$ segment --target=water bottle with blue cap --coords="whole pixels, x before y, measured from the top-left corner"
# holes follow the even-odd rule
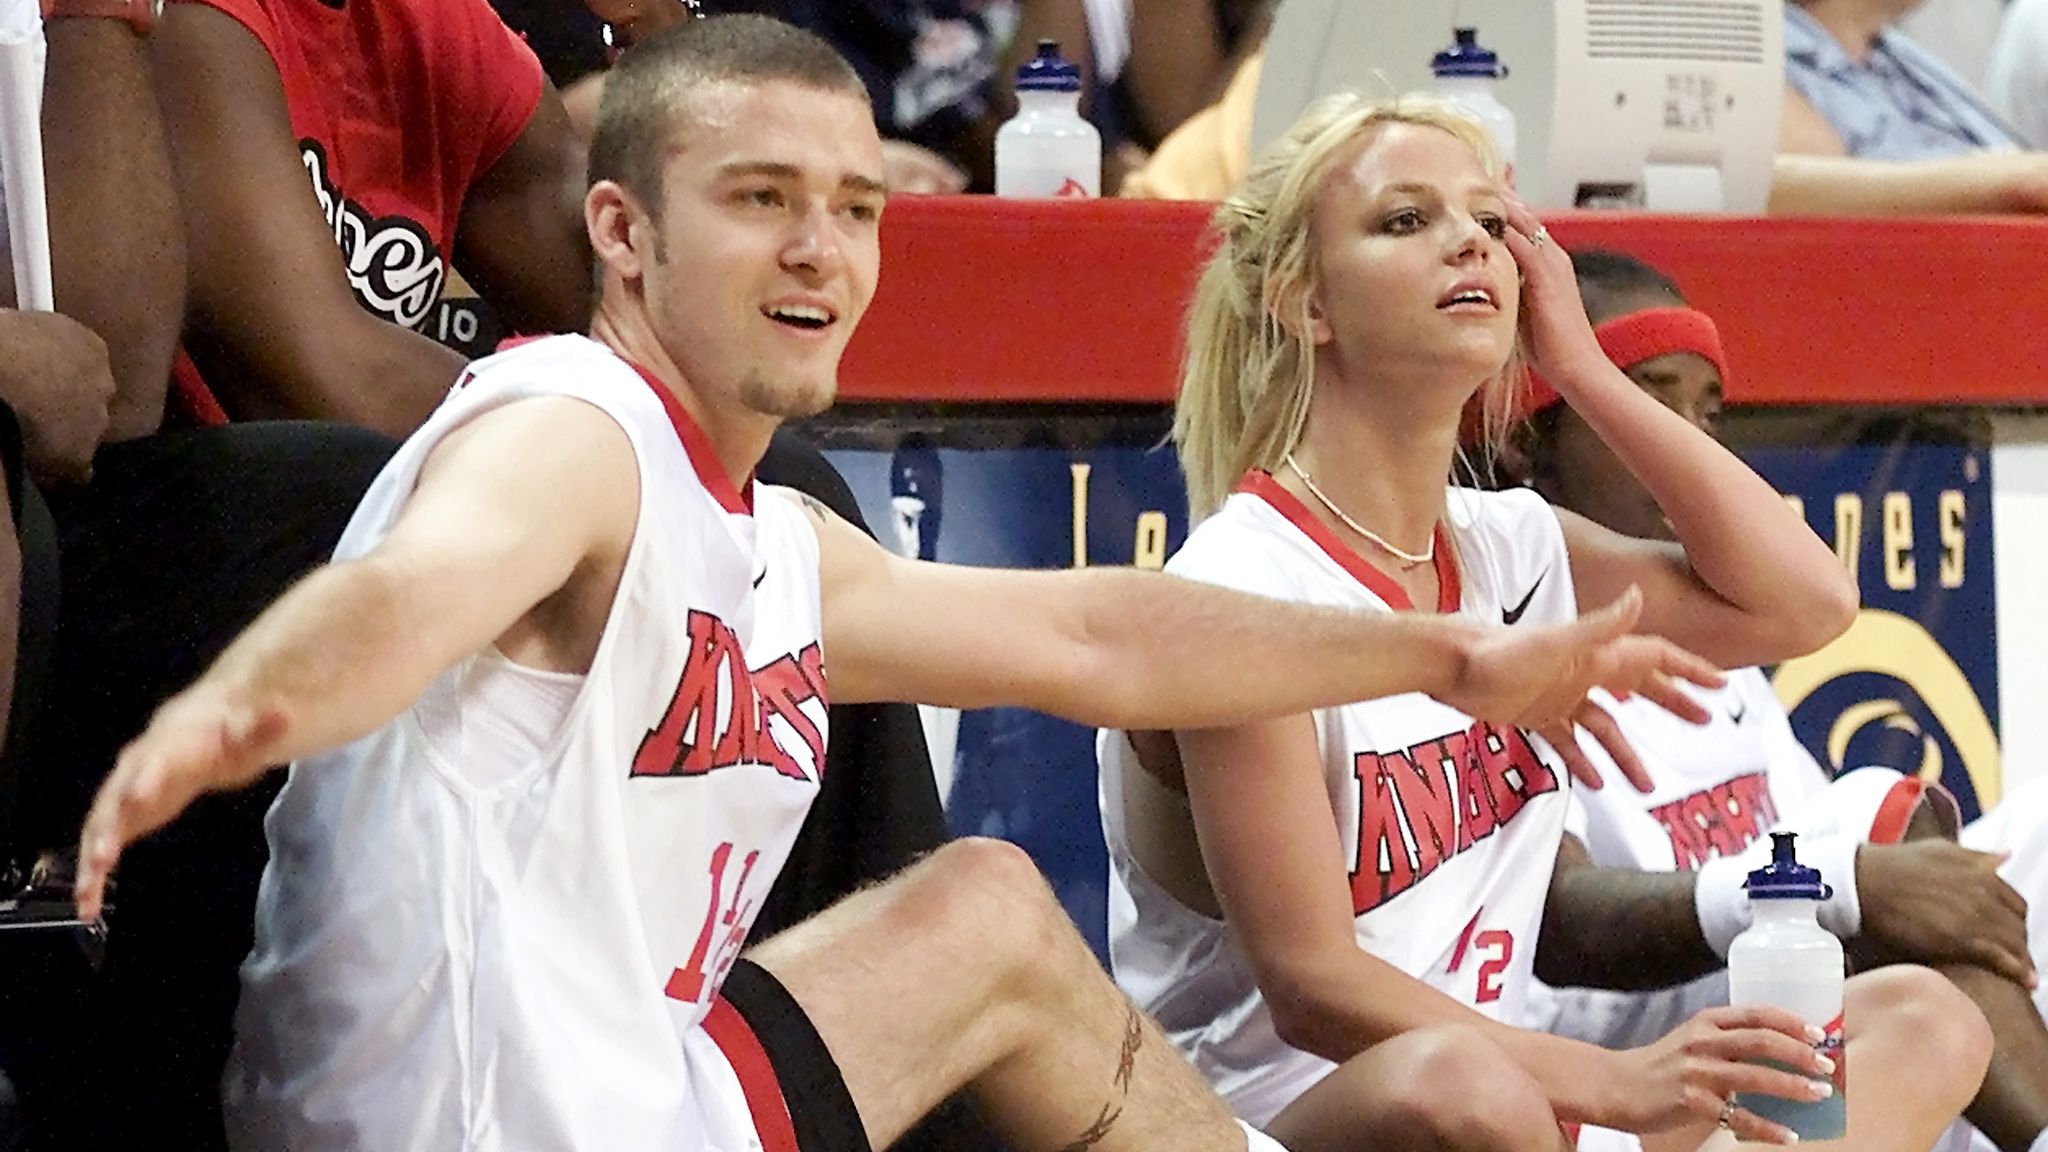
[[[1508,71],[1496,53],[1480,45],[1476,27],[1454,28],[1454,43],[1433,57],[1432,64],[1436,94],[1455,102],[1467,110],[1485,126],[1507,168],[1511,185],[1517,145],[1517,130],[1514,115],[1499,98],[1498,88]]]
[[[1736,1103],[1760,1117],[1787,1126],[1804,1140],[1841,1138],[1846,1132],[1846,1063],[1843,1050],[1844,959],[1840,941],[1817,922],[1818,905],[1832,893],[1819,871],[1798,862],[1794,833],[1773,833],[1772,863],[1750,873],[1745,886],[1753,913],[1752,925],[1734,939],[1727,954],[1730,1005],[1770,1005],[1786,1009],[1825,1033],[1820,1051],[1834,1062],[1833,1093],[1825,1099],[1811,1102],[1757,1094],[1739,1094]]]
[[[1081,83],[1079,70],[1060,55],[1056,40],[1040,40],[1035,56],[1018,69],[1016,88],[1019,112],[999,128],[995,143],[995,178],[997,195],[1030,198],[1093,198],[1100,194],[1102,144],[1097,129],[1079,114]]]

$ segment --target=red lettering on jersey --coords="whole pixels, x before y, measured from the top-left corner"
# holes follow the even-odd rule
[[[1712,857],[1736,855],[1778,824],[1778,815],[1765,772],[1756,772],[1729,780],[1650,810],[1650,814],[1667,829],[1678,869],[1695,870]]]
[[[1360,803],[1360,826],[1351,878],[1355,914],[1364,914],[1418,884],[1444,862],[1495,833],[1537,796],[1559,790],[1559,780],[1520,731],[1476,722],[1465,731],[1450,733],[1394,753],[1365,752],[1354,756],[1354,772]]]
[[[671,700],[658,726],[650,729],[635,752],[631,776],[699,775],[741,764],[764,764],[793,779],[806,779],[824,770],[825,734],[802,706],[810,701],[827,702],[821,652],[816,643],[795,654],[781,656],[758,670],[748,670],[738,638],[715,616],[693,609],[687,618],[688,653]],[[769,722],[779,716],[811,754],[810,774],[777,740]],[[726,703],[722,730],[718,716],[721,696]]]

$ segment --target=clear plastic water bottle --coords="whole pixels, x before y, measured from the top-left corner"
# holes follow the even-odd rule
[[[1805,1140],[1842,1138],[1846,1129],[1846,1063],[1843,1050],[1844,960],[1840,941],[1817,923],[1817,909],[1831,893],[1817,869],[1798,864],[1793,833],[1773,833],[1773,862],[1749,874],[1746,886],[1753,912],[1753,923],[1731,943],[1728,958],[1730,1004],[1740,1006],[1763,1004],[1786,1009],[1827,1034],[1820,1051],[1835,1062],[1832,1096],[1811,1102],[1757,1094],[1739,1094],[1737,1104],[1759,1116],[1786,1126]],[[1805,1069],[1786,1069],[1807,1076]]]
[[[1432,59],[1437,94],[1466,108],[1486,127],[1507,169],[1511,185],[1516,156],[1517,134],[1515,118],[1498,96],[1499,81],[1507,75],[1507,70],[1495,53],[1479,45],[1475,28],[1466,27],[1454,29],[1454,43]]]
[[[997,195],[1027,198],[1092,198],[1100,195],[1102,147],[1099,132],[1079,114],[1080,76],[1078,69],[1060,56],[1057,41],[1040,39],[1035,56],[1017,70],[1018,113],[999,128],[995,144],[995,178]]]

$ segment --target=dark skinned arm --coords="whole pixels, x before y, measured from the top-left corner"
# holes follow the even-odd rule
[[[532,334],[586,331],[592,311],[592,257],[582,209],[587,167],[585,145],[574,131],[559,93],[547,84],[531,118],[510,147],[484,172],[465,197],[455,240],[455,261],[470,284],[512,330]]]
[[[168,8],[155,34],[154,64],[186,225],[189,262],[189,347],[225,406],[238,418],[325,418],[362,425],[399,437],[411,433],[436,406],[463,367],[463,357],[428,338],[361,309],[349,285],[341,253],[323,219],[292,133],[281,82],[272,60],[255,35],[228,15],[198,3]]]
[[[96,332],[106,344],[116,387],[104,440],[128,439],[154,432],[160,423],[184,306],[185,244],[149,67],[147,42],[123,20],[69,17],[50,20],[46,27],[49,50],[44,109],[44,140],[56,309]]]
[[[1536,975],[1548,984],[1632,991],[1669,987],[1707,974],[1723,966],[1700,932],[1694,894],[1695,875],[1688,872],[1649,872],[1596,866],[1581,841],[1568,834],[1561,844],[1546,903],[1535,962]]]

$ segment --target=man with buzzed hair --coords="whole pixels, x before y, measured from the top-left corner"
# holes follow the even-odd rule
[[[1713,682],[1712,672],[1659,640],[1627,636],[1639,597],[1562,628],[1514,629],[1287,606],[1130,569],[1040,573],[961,569],[895,557],[815,505],[750,478],[779,421],[829,405],[841,351],[875,291],[882,196],[879,140],[859,83],[821,40],[760,17],[706,20],[628,53],[606,98],[584,218],[603,273],[592,335],[540,339],[478,363],[372,487],[331,564],[285,596],[126,750],[85,825],[78,899],[90,915],[120,851],[205,791],[241,786],[272,762],[296,761],[266,824],[271,847],[225,1093],[232,1142],[243,1148],[859,1149],[885,1146],[943,1097],[966,1085],[1016,1149],[1241,1149],[1256,1144],[1105,977],[1022,852],[994,841],[962,841],[746,953],[740,945],[818,787],[830,699],[1031,706],[1091,724],[1147,728],[1213,725],[1385,693],[1426,690],[1477,716],[1563,733],[1596,683],[1685,706],[1670,678]]]

